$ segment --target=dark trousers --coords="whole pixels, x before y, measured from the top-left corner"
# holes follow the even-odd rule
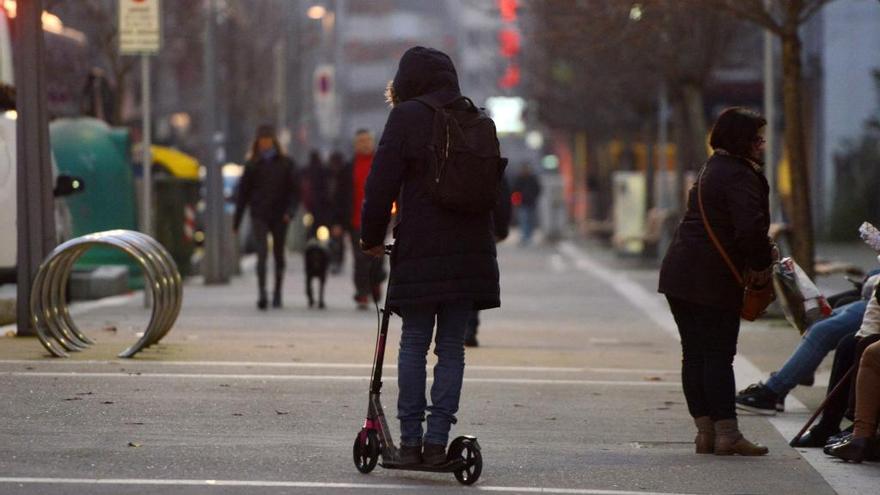
[[[268,235],[272,235],[273,243],[273,252],[275,263],[275,292],[280,292],[285,268],[285,246],[288,224],[280,220],[271,223],[264,220],[252,217],[253,233],[257,256],[257,264],[256,268],[258,280],[258,286],[261,294],[265,293],[268,249]]]
[[[857,367],[863,353],[868,346],[880,340],[880,335],[872,335],[858,340],[854,334],[841,339],[835,351],[835,355],[828,386],[827,393],[830,393],[845,376],[852,366]],[[823,410],[822,415],[817,427],[826,431],[837,431],[844,416],[854,420],[855,394],[858,367],[843,384],[837,394],[830,399]]]
[[[683,357],[682,362],[682,383],[689,411],[692,417],[710,416],[714,421],[735,418],[735,382],[733,368],[733,360],[735,355],[740,323],[739,311],[727,310],[710,307],[667,296],[669,304],[680,333]]]
[[[833,364],[826,394],[831,392],[845,376],[852,366],[855,358],[857,340],[854,334],[841,339],[835,351]],[[837,431],[846,413],[848,402],[848,394],[852,381],[852,375],[849,376],[837,394],[828,401],[817,426],[821,429],[829,431]]]

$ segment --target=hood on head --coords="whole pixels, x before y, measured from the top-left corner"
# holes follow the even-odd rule
[[[448,55],[436,49],[417,46],[407,50],[401,58],[398,70],[392,83],[392,90],[395,101],[403,101],[427,94],[443,91],[456,94],[460,93],[457,74],[452,61]]]

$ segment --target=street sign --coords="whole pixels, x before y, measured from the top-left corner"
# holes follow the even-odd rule
[[[119,0],[119,46],[121,54],[154,54],[159,51],[161,42],[160,15],[160,0]]]
[[[315,101],[319,103],[324,103],[332,101],[335,95],[334,81],[335,77],[335,69],[333,65],[329,64],[321,64],[315,69],[314,78],[314,84],[313,88]]]
[[[335,69],[332,64],[319,64],[315,69],[313,81],[314,108],[319,131],[322,137],[331,140],[336,139],[339,135],[340,131],[341,119],[337,103],[336,94]]]

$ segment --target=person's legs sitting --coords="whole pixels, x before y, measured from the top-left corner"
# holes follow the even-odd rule
[[[811,326],[793,353],[781,368],[763,384],[753,384],[737,395],[736,401],[737,407],[762,414],[776,415],[776,398],[787,393],[795,387],[803,376],[814,373],[826,355],[835,348],[842,338],[858,331],[866,305],[866,301],[857,301],[836,309],[832,316]]]
[[[856,398],[855,426],[852,438],[830,448],[827,453],[848,461],[860,462],[867,457],[870,445],[869,441],[875,436],[877,429],[877,420],[880,413],[880,369],[880,343],[874,343],[867,347],[861,359],[856,384]]]
[[[850,388],[849,384],[852,378],[852,374],[847,375],[854,362],[856,339],[854,335],[849,335],[841,339],[836,349],[826,396],[846,377],[846,382],[841,385],[834,397],[829,398],[818,422],[796,442],[792,442],[792,446],[804,448],[813,447],[823,447],[831,436],[837,434],[840,430],[840,425],[847,407],[847,395],[846,391]]]

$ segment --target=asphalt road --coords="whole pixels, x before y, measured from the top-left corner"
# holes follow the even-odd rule
[[[98,341],[98,345],[67,360],[48,359],[35,339],[0,339],[0,494],[99,494],[462,493],[475,490],[505,493],[628,494],[827,494],[859,488],[848,479],[878,481],[877,465],[852,466],[804,459],[778,430],[805,420],[804,410],[773,421],[758,417],[740,417],[744,432],[770,446],[771,454],[763,458],[696,456],[692,448],[693,429],[685,408],[678,375],[680,351],[661,300],[650,290],[655,270],[622,261],[599,249],[570,244],[524,249],[502,244],[503,309],[484,312],[479,348],[469,350],[461,411],[453,433],[478,435],[485,463],[481,480],[473,487],[460,487],[452,475],[376,470],[371,475],[359,475],[351,461],[351,444],[363,421],[376,325],[375,313],[354,310],[347,274],[329,279],[327,311],[305,309],[298,259],[291,259],[285,309],[259,313],[254,306],[254,278],[249,271],[226,287],[206,287],[193,280],[185,290],[185,305],[178,324],[162,344],[129,361],[114,359],[147,320],[140,296],[133,295],[75,309],[76,322]],[[739,384],[779,364],[797,336],[773,322],[745,326],[741,347],[749,359],[737,359]],[[396,395],[394,359],[400,320],[393,320],[383,400],[392,419]],[[821,387],[796,396],[812,406],[821,397]]]

